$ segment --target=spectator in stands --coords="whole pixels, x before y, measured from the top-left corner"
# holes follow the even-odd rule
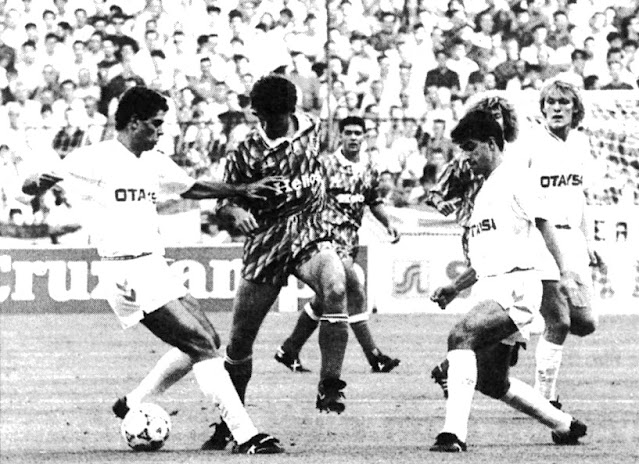
[[[60,129],[54,137],[52,146],[61,159],[65,158],[73,150],[86,144],[86,132],[80,128],[80,121],[75,109],[68,107],[64,110],[65,123]]]
[[[107,125],[107,118],[98,111],[98,98],[92,95],[88,95],[84,97],[84,105],[86,116],[86,124],[84,124],[86,132],[86,144],[94,144],[103,140],[103,136]]]
[[[610,61],[608,64],[609,73],[610,77],[610,82],[600,87],[603,90],[633,90],[633,86],[626,82],[622,80],[623,66],[621,62],[617,61]]]
[[[571,65],[569,69],[560,73],[556,76],[558,80],[570,83],[578,88],[584,88],[584,83],[586,63],[589,58],[589,54],[585,50],[579,49],[574,49],[570,55],[571,61]]]
[[[564,10],[558,10],[553,13],[553,23],[546,39],[546,43],[553,51],[556,63],[565,64],[569,62],[567,58],[574,48],[572,37],[570,31],[570,25],[567,14]]]
[[[298,99],[300,99],[299,106],[306,111],[314,114],[318,114],[321,107],[320,94],[320,81],[311,68],[311,63],[307,56],[300,51],[295,50],[291,52],[292,64],[292,68],[288,75],[290,79],[296,86],[298,90]]]
[[[508,82],[509,81],[518,74],[518,62],[520,61],[519,44],[516,38],[510,37],[502,43],[506,53],[506,60],[495,67],[494,72],[497,79],[497,88],[501,90],[505,89]]]
[[[396,27],[397,19],[394,13],[390,11],[381,11],[379,14],[379,23],[378,30],[372,34],[369,40],[373,48],[378,52],[384,52],[391,49],[395,49],[397,45],[397,40]]]
[[[22,44],[20,58],[18,62],[16,63],[15,68],[22,84],[31,95],[41,83],[43,64],[38,60],[36,43],[30,40],[27,40]]]
[[[51,104],[61,96],[58,71],[51,65],[48,64],[43,67],[41,72],[42,80],[31,96],[32,99],[40,101],[41,105],[46,103]],[[48,101],[49,95],[50,92],[51,97],[51,101]]]
[[[459,75],[454,71],[448,68],[448,54],[445,50],[441,49],[435,52],[435,58],[437,63],[437,67],[427,72],[424,90],[424,94],[428,96],[428,90],[431,86],[436,88],[445,87],[449,89],[454,93],[460,93],[460,82]]]
[[[66,119],[66,110],[70,108],[74,110],[78,116],[78,118],[83,118],[85,112],[83,100],[77,97],[75,93],[77,86],[74,81],[67,79],[60,83],[60,98],[56,99],[52,105],[53,117],[60,121],[60,125],[63,125]]]
[[[478,64],[467,56],[467,46],[463,39],[454,39],[451,45],[450,59],[446,62],[449,69],[457,73],[459,80],[459,88],[462,94],[465,95],[467,88],[470,74],[479,70]]]
[[[439,173],[439,169],[444,164],[451,161],[454,157],[455,153],[455,148],[453,142],[446,134],[446,121],[443,119],[435,119],[432,124],[432,128],[427,133],[424,144],[422,148],[425,156],[425,161],[437,167]]]

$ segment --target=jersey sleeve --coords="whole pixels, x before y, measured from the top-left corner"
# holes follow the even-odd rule
[[[160,189],[160,193],[166,195],[176,194],[178,195],[187,191],[195,184],[196,180],[191,177],[167,155],[158,152],[153,160],[157,171]]]
[[[60,185],[71,198],[73,200],[91,201],[98,197],[103,180],[100,165],[96,160],[95,152],[87,147],[75,150],[70,153],[62,160],[53,167],[52,173],[62,178]]]
[[[254,182],[254,177],[249,163],[250,151],[246,140],[238,144],[235,149],[228,152],[227,156],[227,160],[224,171],[223,182],[234,185]],[[240,198],[226,198],[218,200],[218,209],[228,206],[234,205],[242,208],[247,209],[248,205]]]

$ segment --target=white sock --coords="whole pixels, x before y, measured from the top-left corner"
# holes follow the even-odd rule
[[[556,387],[559,369],[562,361],[563,346],[548,342],[542,335],[539,339],[536,349],[535,389],[547,400],[556,400]]]
[[[468,422],[477,379],[477,364],[475,352],[471,350],[452,350],[447,353],[447,358],[449,362],[448,377],[448,398],[446,402],[446,409],[445,422],[442,431],[455,434],[460,441],[465,442],[468,430]]]
[[[143,402],[147,396],[160,394],[173,385],[188,373],[191,369],[193,365],[192,359],[188,355],[176,348],[171,348],[165,355],[161,357],[153,368],[134,390],[126,395],[127,403],[129,407]]]
[[[235,439],[238,444],[244,443],[257,434],[258,432],[240,399],[227,371],[224,367],[224,359],[221,357],[201,361],[193,365],[193,369],[196,379],[203,393],[212,399],[215,406],[219,408],[221,417],[227,424]]]
[[[569,431],[572,418],[570,415],[552,406],[547,399],[541,396],[537,390],[523,382],[514,378],[510,378],[510,387],[507,393],[500,400],[512,407],[536,419],[543,424],[556,431],[565,432]]]

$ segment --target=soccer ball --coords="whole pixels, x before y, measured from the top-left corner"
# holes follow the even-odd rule
[[[154,451],[160,449],[168,439],[171,427],[171,422],[168,413],[158,405],[150,403],[143,403],[131,408],[124,418],[121,424],[121,433],[130,448],[136,451]]]

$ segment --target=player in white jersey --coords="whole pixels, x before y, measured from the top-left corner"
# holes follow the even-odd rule
[[[160,193],[170,193],[191,199],[217,198],[233,196],[260,198],[262,193],[279,188],[279,181],[273,178],[252,185],[234,186],[222,183],[195,181],[165,155],[152,151],[162,133],[162,127],[168,106],[165,98],[153,90],[143,87],[134,87],[121,96],[115,116],[117,136],[115,140],[102,142],[76,151],[65,158],[54,172],[37,175],[24,182],[23,191],[28,194],[39,194],[60,181],[67,184],[68,193],[86,201],[90,207],[90,216],[86,221],[101,258],[111,263],[112,270],[106,282],[101,282],[108,290],[107,300],[125,329],[140,322],[161,340],[174,347],[161,359],[143,384],[158,385],[151,377],[158,379],[178,370],[181,374],[192,369],[202,391],[218,407],[236,442],[235,453],[268,454],[284,451],[276,438],[258,431],[246,411],[223,364],[223,358],[219,352],[220,338],[204,312],[177,277],[172,274],[166,261],[158,226],[158,215],[155,203]],[[141,395],[126,395],[114,404],[114,413],[121,418],[141,399]]]
[[[578,287],[568,294],[561,293],[558,282],[559,272],[550,256],[546,252],[543,268],[543,295],[541,311],[545,324],[545,329],[536,349],[535,387],[557,407],[561,407],[556,394],[557,376],[562,359],[563,345],[569,332],[582,337],[592,333],[596,326],[596,319],[592,307],[592,279],[589,265],[602,265],[594,252],[589,252],[584,215],[586,203],[584,191],[585,183],[592,183],[591,170],[588,165],[590,146],[586,136],[575,129],[583,119],[584,109],[581,98],[576,88],[570,84],[554,80],[542,90],[540,96],[540,108],[545,119],[547,131],[538,139],[540,145],[531,158],[530,166],[545,210],[549,215],[549,221],[554,225],[561,249],[566,261],[566,269],[577,276]]]
[[[529,415],[553,430],[557,443],[574,445],[586,432],[586,426],[568,414],[554,407],[532,387],[508,375],[513,344],[527,339],[534,314],[539,310],[542,288],[538,269],[539,242],[535,240],[538,229],[560,270],[564,270],[563,258],[556,242],[555,231],[543,213],[536,189],[526,181],[532,179],[519,162],[511,160],[503,162],[504,132],[489,112],[471,110],[459,123],[450,135],[468,156],[471,169],[486,179],[476,197],[470,221],[469,254],[472,267],[444,291],[457,292],[473,284],[476,301],[468,312],[452,329],[448,338],[448,395],[444,427],[430,450],[438,452],[465,452],[469,416],[475,389]],[[571,288],[575,286],[572,275],[561,275],[560,288]]]

